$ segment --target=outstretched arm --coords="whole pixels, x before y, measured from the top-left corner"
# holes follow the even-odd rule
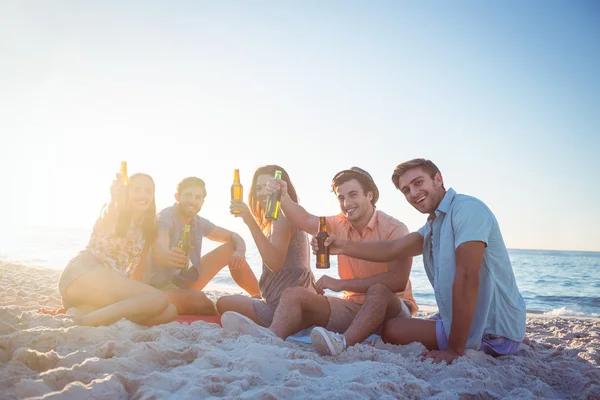
[[[423,236],[416,232],[412,232],[398,239],[386,241],[358,242],[345,240],[335,236],[330,236],[325,243],[330,249],[330,254],[343,254],[355,258],[377,262],[390,262],[400,258],[413,257],[422,254],[423,244]]]
[[[240,212],[235,216],[241,217],[249,229],[265,266],[274,272],[279,272],[283,266],[286,258],[289,245],[293,231],[290,224],[284,216],[280,215],[278,219],[272,222],[270,240],[264,233],[261,228],[257,223],[246,204],[242,201],[232,201],[230,209]]]
[[[287,183],[283,180],[279,180],[271,179],[267,185],[263,189],[264,193],[268,195],[275,193],[277,190],[281,190],[281,209],[292,227],[299,229],[311,235],[316,235],[319,228],[319,218],[316,216],[309,213],[301,206],[292,200],[287,191]]]

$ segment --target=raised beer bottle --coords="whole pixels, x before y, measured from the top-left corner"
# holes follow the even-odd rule
[[[190,233],[191,229],[191,225],[187,224],[184,227],[183,233],[178,245],[179,248],[184,251],[186,255],[188,255],[191,247]]]
[[[280,209],[281,199],[281,190],[279,190],[274,193],[268,196],[266,207],[265,218],[272,221],[278,219]],[[280,170],[276,170],[274,175],[274,179],[278,180],[282,178],[282,173]]]
[[[129,179],[127,169],[127,161],[122,161],[121,163],[120,172],[121,180],[124,185],[127,186],[129,185]]]
[[[319,231],[316,237],[318,242],[319,247],[316,256],[316,269],[326,269],[330,268],[329,255],[329,248],[325,246],[325,241],[329,236],[327,232],[326,217],[319,217]]]
[[[127,213],[129,200],[129,183],[130,183],[127,170],[127,161],[122,161],[120,168],[120,179],[121,183],[124,187],[120,192],[117,199],[117,209],[119,212],[119,219]]]
[[[231,187],[231,200],[242,200],[243,198],[243,188],[240,182],[240,176],[239,169],[234,169],[234,181]],[[230,212],[235,215],[240,214],[240,210],[234,210]]]

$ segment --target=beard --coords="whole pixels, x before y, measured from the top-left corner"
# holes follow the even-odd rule
[[[188,217],[194,217],[200,210],[195,208],[193,205],[185,203],[179,203],[178,205],[179,211],[183,216]]]

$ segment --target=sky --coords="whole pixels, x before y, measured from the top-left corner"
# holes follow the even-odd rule
[[[155,179],[157,207],[170,206],[177,182],[186,176],[197,175],[207,182],[208,195],[201,215],[222,226],[238,231],[247,228],[229,214],[229,194],[234,168],[240,168],[243,186],[248,190],[254,169],[263,164],[281,164],[289,173],[304,207],[315,215],[333,215],[340,210],[330,187],[331,179],[337,171],[358,165],[372,174],[381,192],[378,208],[404,222],[413,231],[424,224],[426,217],[412,208],[390,182],[395,165],[416,157],[429,158],[440,167],[446,186],[481,199],[495,212],[508,248],[600,251],[600,188],[600,3],[593,1],[508,1],[497,2],[319,1],[287,2],[263,1],[130,1],[79,2],[4,1],[0,5],[0,220],[4,232],[38,226],[90,228],[108,197],[110,184],[123,159],[128,161],[130,172],[146,172]]]

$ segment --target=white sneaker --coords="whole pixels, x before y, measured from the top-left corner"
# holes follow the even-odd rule
[[[276,338],[277,336],[270,330],[257,324],[249,318],[236,312],[229,311],[222,314],[221,319],[221,323],[224,329],[250,335],[259,338]]]
[[[346,341],[343,335],[329,331],[322,327],[316,327],[312,329],[310,336],[313,345],[321,355],[326,355],[337,356],[343,352],[346,348]]]

